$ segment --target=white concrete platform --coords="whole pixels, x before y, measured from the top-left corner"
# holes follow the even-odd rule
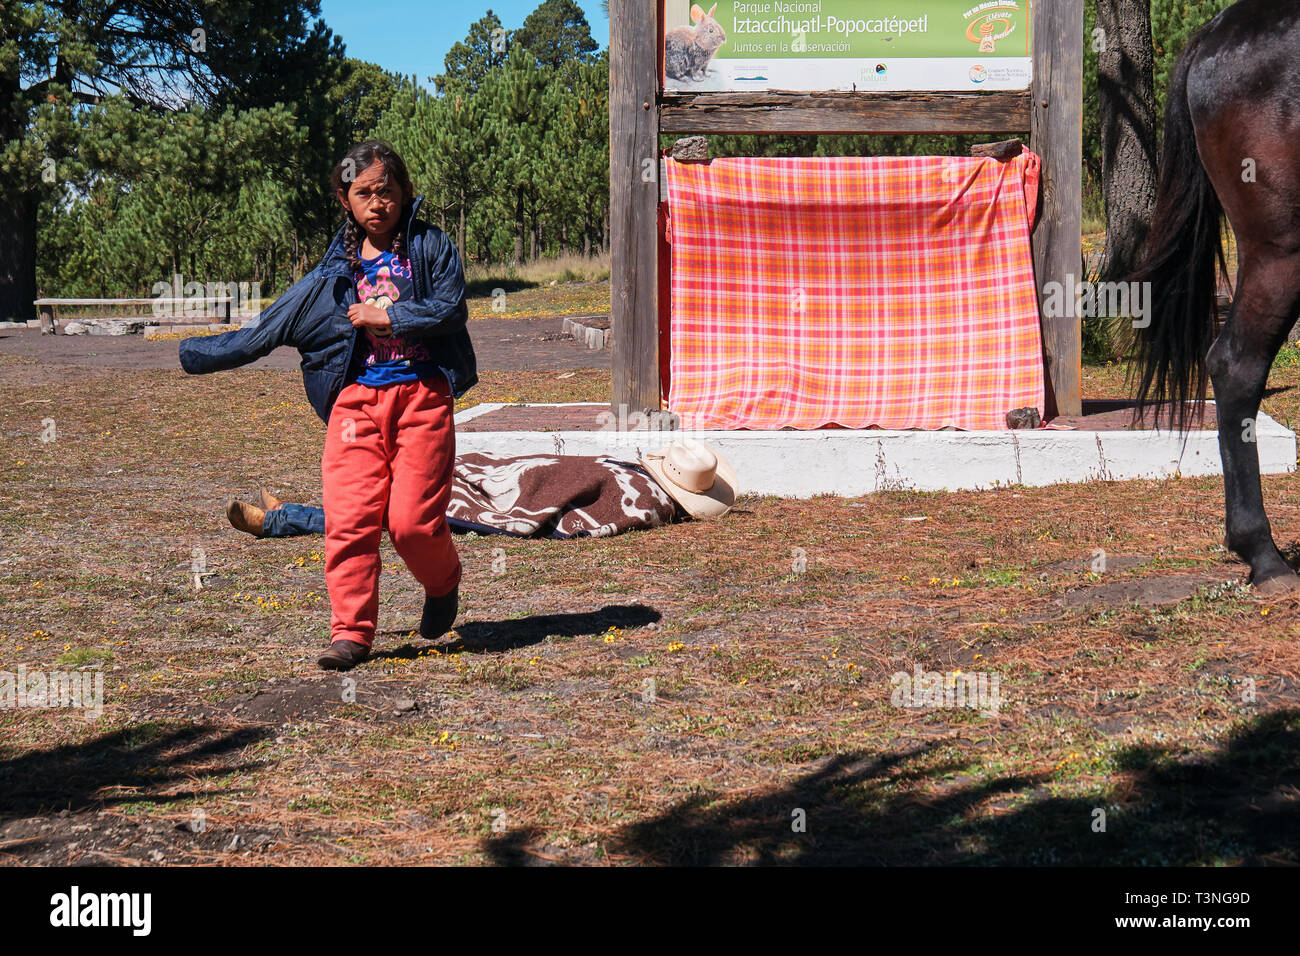
[[[793,497],[833,494],[851,497],[883,490],[951,491],[979,490],[1012,485],[1036,486],[1091,481],[1217,475],[1223,473],[1215,431],[1193,431],[1187,436],[1171,431],[1008,430],[992,432],[857,430],[837,429],[809,431],[614,430],[522,431],[457,431],[457,453],[488,452],[509,456],[531,454],[614,455],[632,459],[690,436],[721,451],[736,469],[742,492]],[[1262,474],[1284,474],[1297,470],[1297,435],[1261,412],[1256,424]],[[456,414],[457,425],[503,407],[521,407],[487,403]],[[566,403],[565,407],[592,405],[593,422],[606,403]]]

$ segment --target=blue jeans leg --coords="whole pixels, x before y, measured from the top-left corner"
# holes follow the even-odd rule
[[[293,504],[285,504],[280,507],[266,512],[263,527],[264,537],[287,537],[325,534],[325,517],[323,508]]]

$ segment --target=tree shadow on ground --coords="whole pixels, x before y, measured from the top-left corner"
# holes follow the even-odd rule
[[[1191,760],[1157,747],[1133,746],[1118,752],[1117,764],[1132,775],[1097,797],[1061,797],[1050,793],[1051,774],[999,777],[975,783],[952,782],[949,776],[978,768],[978,757],[936,767],[908,769],[936,745],[888,754],[842,753],[820,762],[818,768],[786,787],[734,801],[724,793],[698,792],[662,814],[616,831],[603,845],[612,856],[629,861],[673,865],[777,864],[782,865],[1188,865],[1220,862],[1296,863],[1300,822],[1300,710],[1283,710],[1260,716],[1232,735],[1217,753]],[[523,831],[484,841],[484,850],[497,864],[537,863],[525,846],[538,832]],[[913,793],[909,787],[929,781],[928,793]],[[1105,813],[1105,831],[1098,832],[1099,810]],[[807,822],[804,832],[796,832],[800,817]]]
[[[0,758],[0,822],[61,810],[77,812],[147,799],[158,804],[191,799],[217,791],[199,791],[202,780],[258,767],[256,762],[230,764],[227,759],[271,734],[270,728],[223,729],[201,724],[172,729],[151,721],[75,744]],[[173,794],[157,793],[181,781],[192,785],[184,791]]]
[[[504,290],[507,294],[541,287],[541,283],[537,281],[521,279],[497,279],[479,279],[466,282],[466,298],[491,297],[498,288]]]

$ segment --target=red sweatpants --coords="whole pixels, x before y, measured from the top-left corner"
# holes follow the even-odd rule
[[[441,596],[459,584],[462,569],[446,519],[455,457],[454,402],[445,376],[437,375],[418,382],[401,383],[378,388],[353,383],[343,388],[331,411],[322,462],[323,498],[326,525],[325,576],[332,607],[331,641],[348,640],[372,646],[377,622],[381,530],[386,519],[392,545],[428,595]]]

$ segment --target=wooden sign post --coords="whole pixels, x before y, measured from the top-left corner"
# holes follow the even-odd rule
[[[661,407],[658,352],[657,222],[660,134],[955,134],[1029,132],[1030,148],[1043,159],[1039,222],[1031,238],[1040,306],[1048,283],[1066,284],[1081,274],[1083,0],[1033,0],[1033,81],[1029,91],[979,92],[662,92],[660,69],[665,29],[659,4],[650,0],[611,0],[610,79],[611,299],[613,404],[635,412],[658,412]],[[1081,414],[1081,328],[1078,317],[1043,317],[1042,327],[1048,384],[1046,416]]]

